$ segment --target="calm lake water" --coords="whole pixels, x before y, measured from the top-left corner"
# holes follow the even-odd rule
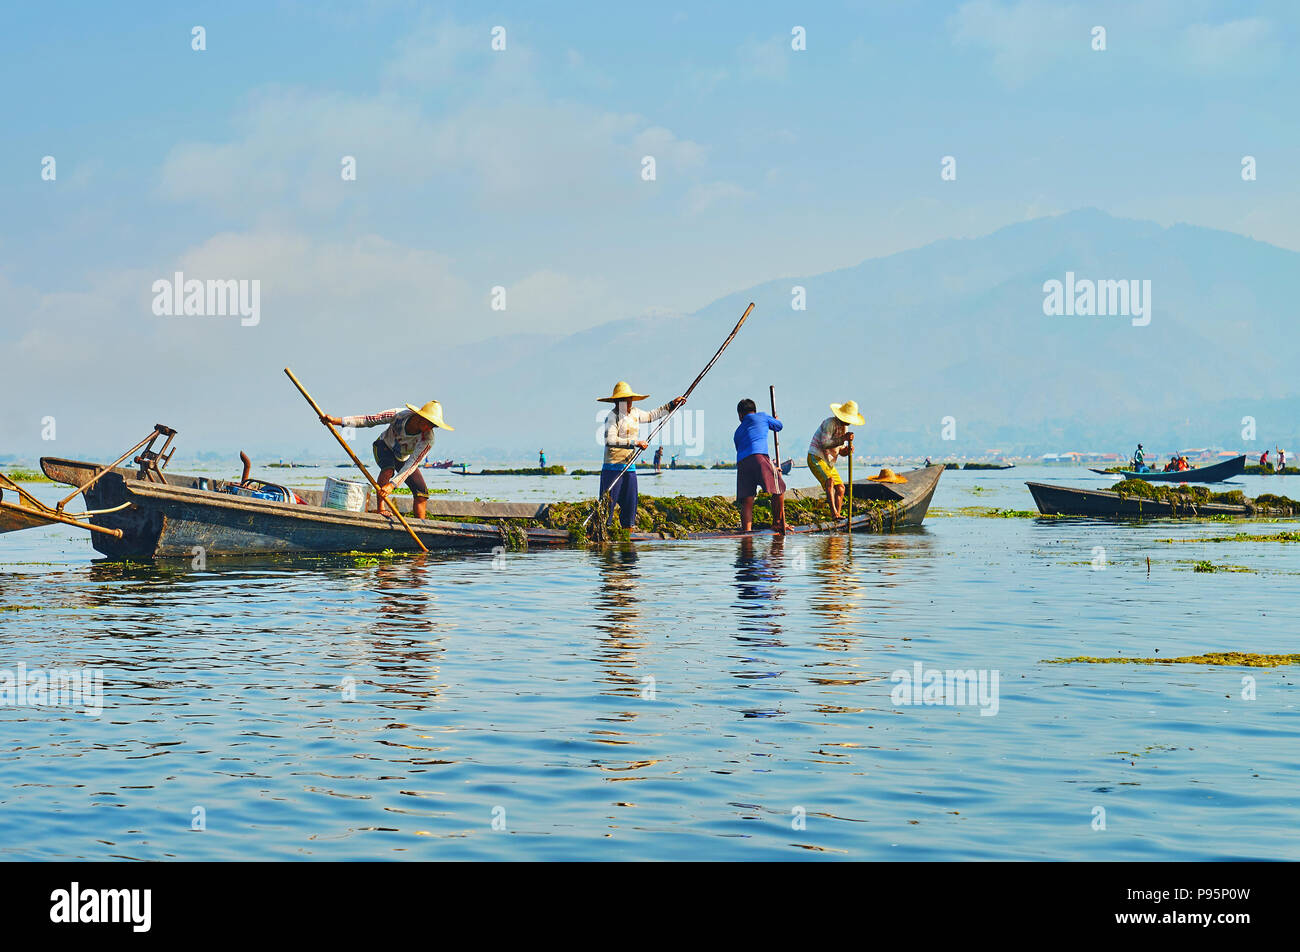
[[[390,560],[310,559],[149,567],[103,564],[82,533],[46,528],[0,536],[0,670],[90,668],[103,671],[103,714],[94,719],[67,707],[0,706],[0,859],[1137,859],[1300,859],[1300,692],[1295,668],[1044,664],[1061,656],[1176,656],[1216,651],[1295,653],[1300,543],[1197,541],[1212,536],[1300,529],[1300,523],[1157,522],[1135,525],[977,516],[968,507],[1033,509],[1025,479],[1104,487],[1110,480],[1077,469],[1017,469],[1001,473],[946,473],[924,529],[897,535],[655,544],[632,548]],[[933,668],[998,672],[996,705],[899,705],[892,673]],[[594,479],[465,479],[440,472],[430,482],[484,498],[581,498]],[[644,493],[731,491],[732,474],[688,471],[642,481]],[[1300,478],[1241,478],[1241,489],[1300,495]],[[1198,560],[1238,570],[1196,573]],[[62,493],[46,483],[34,489],[50,501]]]

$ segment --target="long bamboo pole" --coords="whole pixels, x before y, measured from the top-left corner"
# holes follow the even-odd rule
[[[779,450],[779,438],[777,432],[773,430],[773,436],[776,470],[780,475],[781,465]],[[777,415],[775,403],[774,385],[769,385],[771,414],[775,419]]]
[[[391,496],[385,497],[380,491],[378,485],[365,466],[331,423],[324,424],[366,478],[380,499],[385,500],[394,516],[398,519],[422,552],[428,552],[427,548],[397,508]],[[325,414],[289,368],[283,370],[320,418]]]
[[[682,396],[683,404],[736,336],[756,305],[751,302],[736,325],[712,358],[687,389]],[[612,499],[614,489],[625,473],[635,464],[644,448],[638,446],[632,457],[611,483],[607,493]],[[672,408],[660,421],[658,425],[654,428],[645,442],[649,444],[681,406]],[[583,523],[584,528],[588,525],[599,507],[599,502],[596,507]]]
[[[848,466],[847,509],[846,532],[851,532],[853,503],[853,461],[854,449],[851,439],[849,443]]]
[[[784,483],[779,450],[779,437],[777,431],[772,431],[775,459],[775,472],[778,485],[783,487]],[[769,385],[769,389],[771,412],[773,418],[777,417],[775,401],[774,385]],[[786,530],[783,499],[780,505],[780,517],[779,531],[784,532]],[[778,531],[777,515],[778,505],[774,499],[773,504],[773,530]]]

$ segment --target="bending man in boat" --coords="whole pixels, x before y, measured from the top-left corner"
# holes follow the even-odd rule
[[[605,449],[600,481],[599,497],[603,497],[612,487],[614,491],[612,501],[619,507],[620,523],[625,529],[634,530],[638,503],[638,489],[634,459],[638,449],[646,449],[649,443],[639,439],[640,424],[658,420],[687,401],[682,397],[677,397],[652,411],[646,411],[633,408],[632,404],[649,396],[634,392],[626,382],[618,381],[610,397],[597,398],[601,402],[613,403],[614,407],[605,417],[604,432]],[[611,505],[610,522],[613,514]]]
[[[737,452],[737,500],[741,508],[742,532],[752,531],[753,509],[757,493],[760,488],[773,496],[773,531],[783,536],[786,532],[784,504],[785,484],[768,454],[768,431],[781,431],[784,425],[780,420],[757,410],[755,402],[747,398],[740,401],[737,407],[740,424],[735,431],[733,439]]]
[[[380,497],[376,501],[376,512],[383,512],[383,500],[391,494],[396,486],[405,483],[413,494],[413,514],[420,519],[426,518],[429,493],[419,466],[434,444],[433,428],[454,430],[443,418],[439,401],[430,401],[420,408],[407,404],[405,409],[392,409],[369,415],[337,417],[322,414],[321,421],[337,426],[364,428],[386,425],[385,429],[373,443],[373,454],[380,471],[377,481]]]
[[[846,447],[849,454],[853,452],[853,434],[847,430],[849,425],[862,425],[866,420],[859,412],[856,402],[851,400],[840,404],[831,404],[832,416],[823,421],[814,435],[810,444],[807,457],[807,465],[825,491],[834,518],[838,519],[845,496],[845,488],[835,467],[841,448]]]

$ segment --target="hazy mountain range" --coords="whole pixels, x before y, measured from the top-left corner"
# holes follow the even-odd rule
[[[778,280],[734,293],[691,315],[614,322],[565,338],[504,338],[453,351],[444,369],[448,400],[465,430],[489,433],[479,446],[487,454],[527,454],[544,445],[552,458],[594,455],[594,401],[621,378],[663,400],[683,389],[703,366],[751,300],[758,305],[746,326],[697,391],[689,408],[702,411],[705,456],[724,456],[729,451],[736,400],[747,395],[766,407],[769,383],[777,387],[778,410],[787,423],[786,446],[800,454],[831,401],[856,398],[869,420],[857,443],[864,455],[1022,453],[1094,449],[1128,452],[1138,439],[1153,447],[1292,445],[1300,431],[1292,343],[1299,254],[1219,230],[1121,219],[1090,209],[1013,225],[976,240],[946,240],[834,272]],[[1046,316],[1044,282],[1065,280],[1067,271],[1083,279],[1151,281],[1150,324],[1136,327],[1127,316]],[[1256,418],[1256,443],[1241,438],[1245,415]],[[795,286],[806,288],[806,311],[791,308]],[[942,439],[945,416],[955,420],[955,440]]]
[[[467,460],[530,459],[544,446],[552,463],[598,459],[597,402],[621,378],[653,396],[646,407],[682,392],[711,356],[751,300],[757,307],[743,330],[691,399],[690,433],[698,449],[669,445],[667,452],[708,460],[730,456],[736,401],[748,395],[766,409],[769,384],[775,384],[787,455],[801,456],[832,401],[857,399],[868,419],[856,445],[869,458],[924,453],[937,458],[1082,450],[1128,452],[1139,439],[1154,451],[1214,445],[1252,450],[1300,442],[1293,351],[1298,254],[1230,233],[1183,225],[1168,228],[1088,209],[1016,224],[976,239],[943,241],[828,273],[784,278],[735,292],[692,314],[614,321],[569,336],[512,335],[441,351],[434,327],[427,339],[386,334],[383,323],[359,318],[354,334],[330,341],[331,329],[271,320],[260,329],[172,323],[166,347],[188,349],[176,369],[165,356],[133,357],[133,349],[158,319],[150,315],[109,327],[120,357],[81,345],[57,371],[21,362],[12,368],[25,401],[0,424],[0,453],[74,455],[123,450],[157,419],[181,429],[181,456],[248,449],[261,458],[341,458],[278,369],[291,361],[324,406],[334,413],[369,412],[401,402],[440,398],[456,431],[441,437],[433,455]],[[1086,280],[1151,282],[1150,323],[1139,328],[1126,316],[1047,316],[1044,282]],[[59,446],[36,443],[37,421],[46,413],[60,415]],[[1257,441],[1242,439],[1242,417],[1255,417]],[[803,287],[807,310],[792,309],[794,287]],[[954,418],[955,439],[943,440],[945,417]]]

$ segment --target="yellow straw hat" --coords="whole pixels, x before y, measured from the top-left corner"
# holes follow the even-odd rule
[[[446,423],[443,418],[441,404],[437,401],[430,401],[422,407],[418,408],[410,404],[406,404],[407,409],[420,416],[437,427],[447,430],[454,430],[454,428]]]
[[[598,398],[598,402],[607,402],[616,403],[625,400],[630,400],[635,401],[645,399],[649,396],[645,394],[640,394],[633,391],[628,383],[624,381],[619,381],[614,388],[611,396]]]
[[[869,481],[874,481],[892,483],[906,483],[908,480],[904,477],[896,474],[890,469],[886,468],[882,468],[877,476],[869,477]]]
[[[846,424],[861,425],[865,424],[865,418],[860,414],[857,402],[850,400],[840,404],[830,404],[830,409],[837,418]]]

